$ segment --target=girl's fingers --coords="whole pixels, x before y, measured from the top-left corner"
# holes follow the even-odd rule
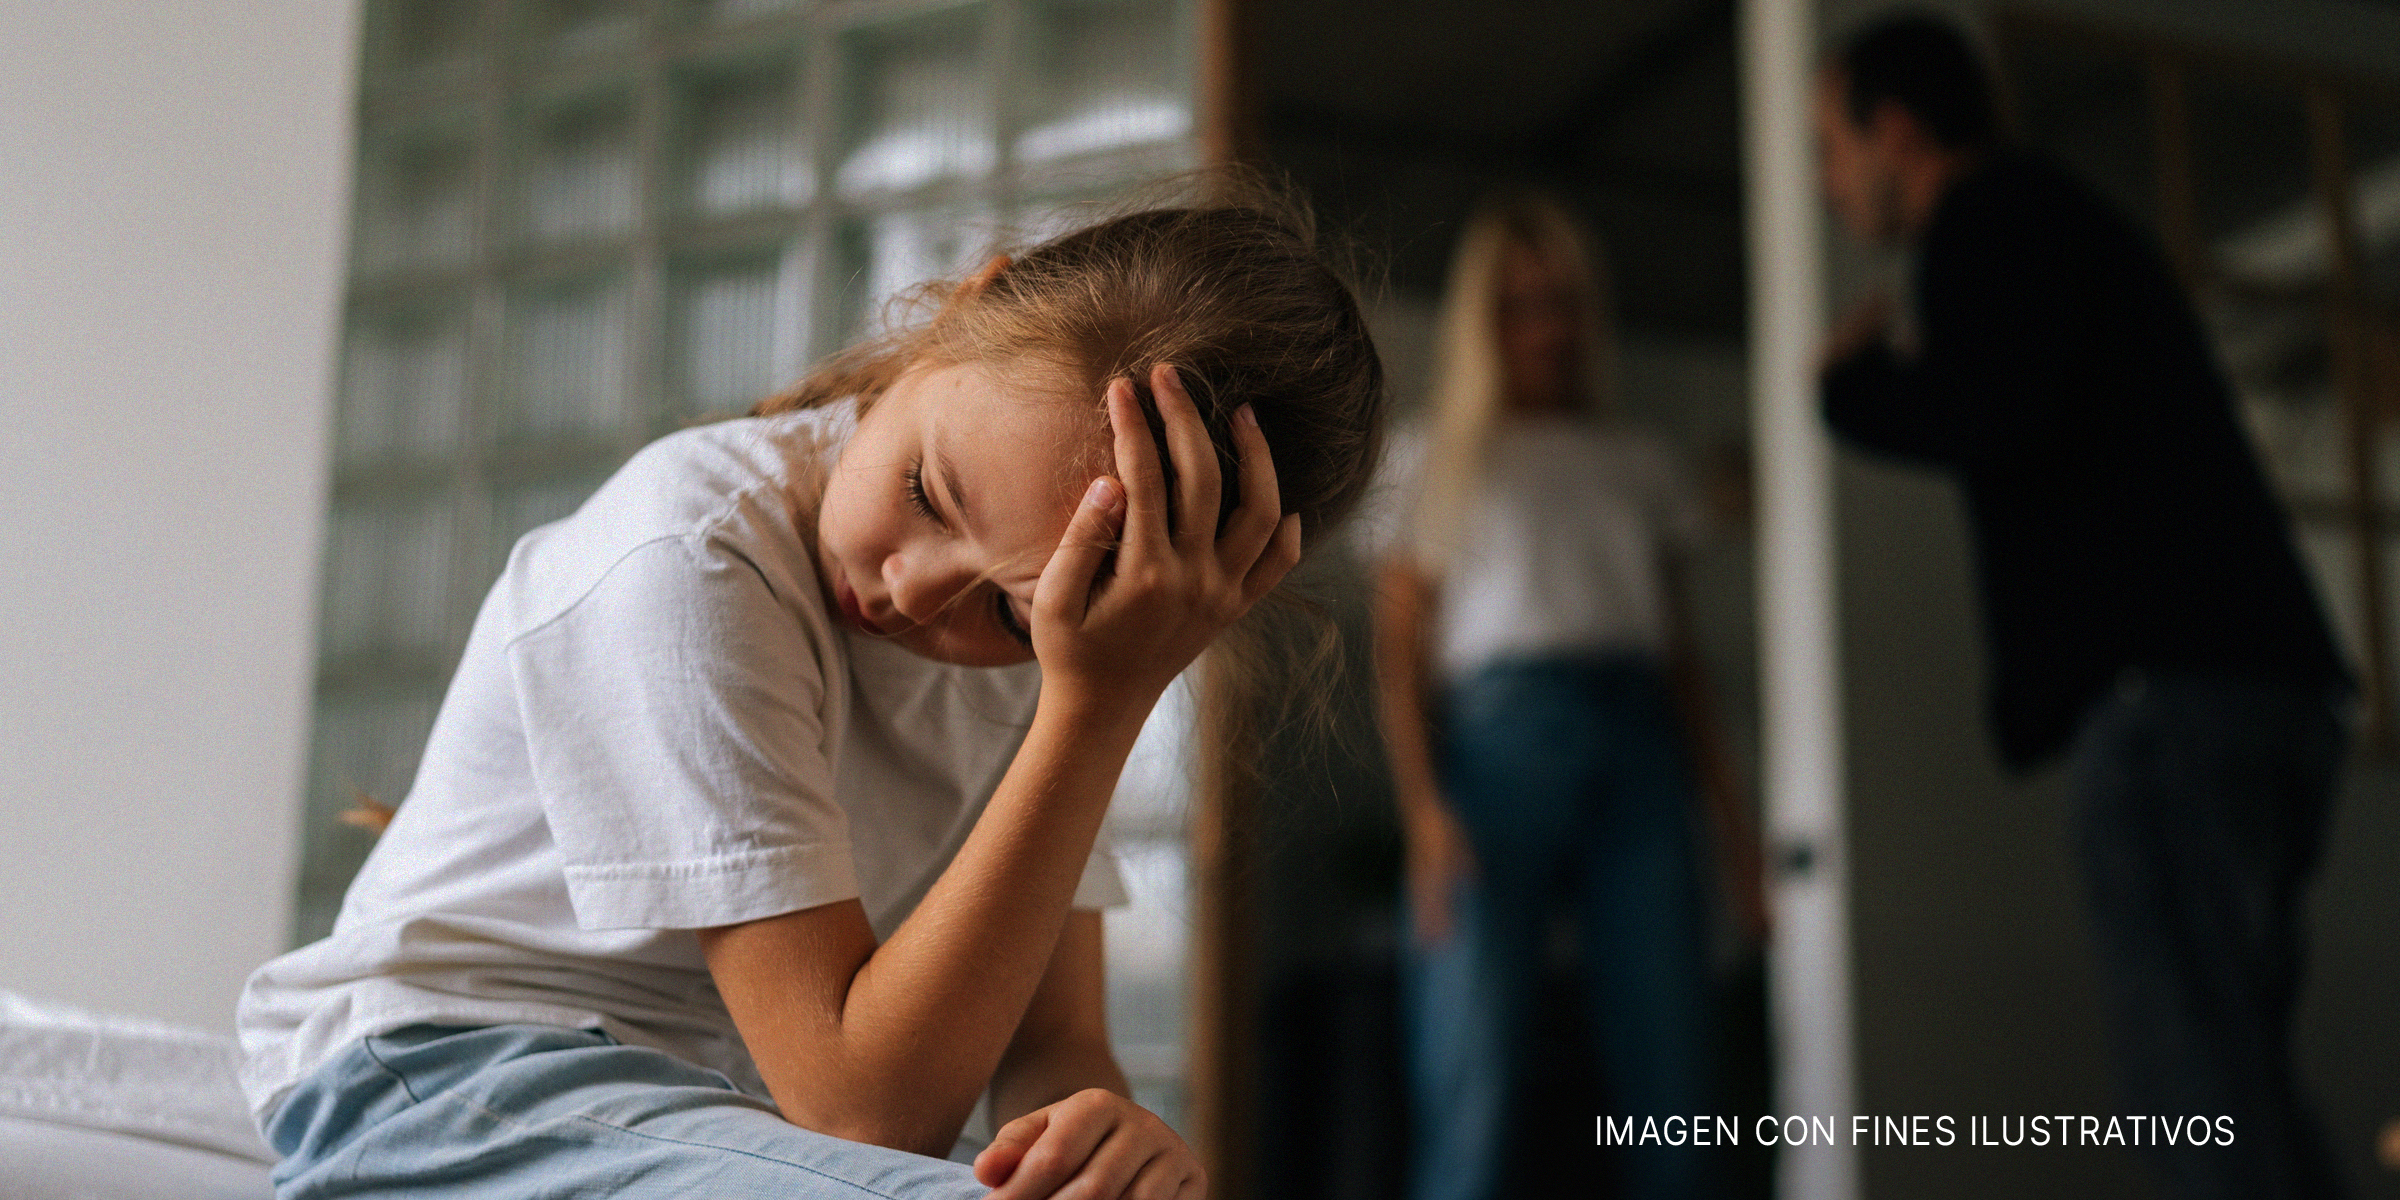
[[[1302,533],[1300,515],[1292,512],[1275,525],[1267,546],[1252,562],[1244,579],[1244,597],[1247,602],[1254,603],[1273,589],[1300,560],[1302,549]]]
[[[1199,412],[1183,385],[1178,371],[1171,364],[1159,363],[1151,369],[1151,389],[1164,425],[1166,440],[1175,464],[1177,513],[1173,537],[1180,546],[1207,545],[1214,539],[1221,496],[1221,482],[1215,449]]]
[[[1189,1173],[1180,1157],[1161,1153],[1145,1162],[1121,1192],[1125,1200],[1176,1200],[1182,1185],[1189,1177]]]
[[[1118,379],[1110,382],[1105,396],[1113,430],[1113,447],[1118,476],[1125,487],[1125,516],[1122,536],[1128,553],[1138,557],[1153,547],[1162,547],[1167,540],[1164,475],[1154,442],[1128,380]]]
[[[1048,1197],[1085,1170],[1094,1157],[1095,1149],[1115,1130],[1117,1122],[1101,1111],[1071,1109],[1064,1102],[1041,1111],[1051,1114],[1032,1143],[1023,1150],[1006,1182],[991,1193],[987,1200],[1038,1200]]]
[[[1138,1195],[1133,1189],[1139,1173],[1163,1154],[1163,1147],[1138,1145],[1121,1123],[1094,1149],[1067,1182],[1073,1189],[1070,1195],[1095,1200],[1129,1200]]]
[[[978,1182],[989,1188],[996,1188],[1007,1182],[1015,1172],[1027,1152],[1048,1125],[1049,1109],[1041,1109],[1010,1122],[997,1133],[992,1141],[973,1161],[973,1170]]]
[[[1103,476],[1092,481],[1037,582],[1034,599],[1037,621],[1061,620],[1079,625],[1090,607],[1094,583],[1116,543],[1120,518],[1125,508],[1125,491],[1116,480]]]
[[[1277,530],[1282,515],[1278,485],[1270,451],[1251,406],[1246,404],[1238,411],[1232,425],[1240,466],[1241,501],[1219,542],[1220,562],[1229,575],[1247,576]]]

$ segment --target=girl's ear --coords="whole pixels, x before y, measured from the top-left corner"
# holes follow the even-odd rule
[[[953,297],[954,301],[978,294],[1012,263],[1012,259],[1004,254],[994,256],[960,285]]]

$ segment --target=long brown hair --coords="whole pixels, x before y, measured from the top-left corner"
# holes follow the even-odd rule
[[[1271,447],[1284,511],[1300,513],[1308,545],[1356,508],[1380,450],[1385,398],[1383,370],[1352,290],[1321,248],[1306,207],[1248,180],[1211,177],[1214,199],[1123,213],[1030,247],[981,284],[933,280],[902,295],[897,328],[829,357],[795,386],[757,405],[757,416],[853,398],[866,407],[907,370],[923,365],[1031,361],[1068,372],[1091,398],[1095,430],[1104,419],[1097,399],[1109,379],[1129,378],[1155,423],[1147,382],[1153,364],[1174,363],[1198,408],[1227,473],[1226,504],[1236,502],[1230,421],[1241,405],[1250,404]]]
[[[1230,423],[1239,407],[1250,404],[1271,450],[1283,511],[1301,515],[1304,553],[1315,550],[1362,499],[1381,452],[1386,402],[1385,376],[1355,295],[1304,205],[1249,176],[1215,172],[1177,185],[1206,190],[1202,198],[1126,211],[1027,248],[986,280],[933,280],[902,294],[890,330],[830,357],[792,388],[757,405],[758,416],[855,398],[863,410],[911,368],[934,365],[1029,362],[1068,373],[1089,397],[1095,437],[1106,428],[1099,397],[1108,380],[1131,379],[1167,461],[1163,432],[1146,382],[1153,364],[1174,364],[1217,449],[1227,512],[1238,499]],[[1235,625],[1210,652],[1210,675],[1231,685],[1218,700],[1266,711],[1309,704],[1307,688],[1276,687],[1277,680],[1315,675],[1340,652],[1328,621],[1315,619],[1318,636],[1294,638],[1293,622],[1263,612]],[[1312,610],[1286,587],[1275,598],[1282,609]]]

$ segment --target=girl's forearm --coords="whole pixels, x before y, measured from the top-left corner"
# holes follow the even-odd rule
[[[843,1064],[838,1083],[809,1072],[839,1089],[842,1108],[868,1117],[872,1140],[946,1153],[1008,1048],[1049,963],[1114,786],[1141,723],[1136,708],[1046,697],[1015,760],[958,854],[908,919],[860,965],[840,1000],[834,1060]]]
[[[1113,1053],[1108,1032],[1104,919],[1099,912],[1074,911],[1070,914],[1044,976],[989,1085],[996,1127],[1089,1089],[1097,1088],[1130,1098],[1130,1089]]]
[[[1110,1047],[1103,1041],[1078,1039],[1047,1043],[1008,1055],[991,1082],[992,1118],[995,1128],[1021,1116],[1060,1101],[1086,1089],[1098,1088],[1131,1098],[1131,1088]]]

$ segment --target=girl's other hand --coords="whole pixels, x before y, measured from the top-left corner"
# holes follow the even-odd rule
[[[1233,421],[1242,497],[1220,537],[1215,531],[1222,486],[1215,452],[1199,413],[1171,364],[1152,369],[1151,385],[1177,471],[1175,510],[1184,516],[1180,528],[1169,529],[1166,474],[1129,380],[1112,380],[1105,392],[1117,475],[1093,481],[1035,589],[1032,640],[1044,674],[1044,695],[1114,707],[1130,701],[1142,711],[1224,629],[1281,581],[1300,558],[1300,519],[1282,515],[1271,454],[1247,405]],[[1113,548],[1113,570],[1101,577]]]
[[[1206,1194],[1205,1173],[1186,1143],[1158,1117],[1123,1097],[1102,1089],[1088,1089],[1008,1123],[973,1163],[977,1180],[993,1190],[988,1200],[1034,1200],[1065,1195],[1078,1200],[1201,1200]]]

